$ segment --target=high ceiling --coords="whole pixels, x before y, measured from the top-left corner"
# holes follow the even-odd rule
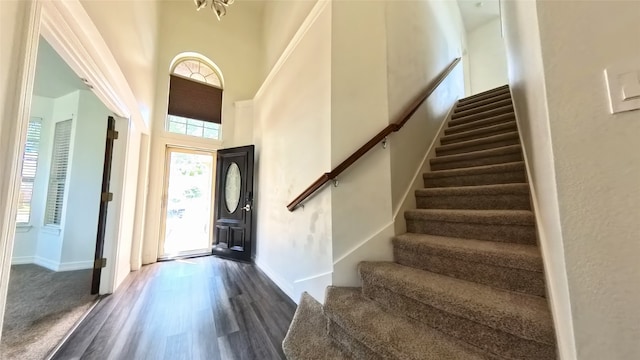
[[[41,37],[39,42],[36,67],[36,72],[33,91],[34,95],[52,98],[57,98],[65,95],[80,89],[87,89],[87,87],[48,43]]]
[[[467,32],[470,32],[492,20],[497,19],[500,15],[499,4],[499,0],[457,0],[458,4],[460,8],[464,24]]]

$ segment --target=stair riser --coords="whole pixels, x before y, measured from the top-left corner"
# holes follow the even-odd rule
[[[534,226],[524,225],[494,224],[475,223],[465,222],[450,222],[438,220],[418,219],[407,219],[407,232],[416,233],[481,240],[501,242],[517,243],[531,245],[536,245],[536,234]]]
[[[483,105],[477,104],[476,106],[465,109],[456,109],[452,115],[452,119],[456,119],[471,115],[503,107],[503,106],[507,106],[512,104],[511,99],[507,99],[499,100],[489,103]]]
[[[539,272],[497,266],[466,260],[459,260],[444,251],[437,249],[429,249],[429,251],[413,249],[402,249],[394,246],[394,257],[396,262],[403,265],[449,276],[486,285],[497,288],[539,296],[545,297],[545,287],[543,275]]]
[[[500,195],[464,195],[458,196],[454,195],[430,196],[416,196],[417,209],[458,209],[481,210],[531,210],[530,200],[528,194],[502,194]]]
[[[456,148],[451,148],[449,149],[440,147],[436,148],[436,156],[442,156],[460,154],[476,151],[482,150],[493,149],[505,146],[516,145],[521,144],[519,139],[516,135],[514,138],[506,139],[488,143],[483,143]]]
[[[511,98],[509,92],[507,92],[502,94],[496,95],[492,97],[462,105],[458,103],[454,111],[465,111],[476,107],[485,105],[493,103],[499,101]]]
[[[448,124],[450,128],[451,127],[462,125],[489,118],[514,112],[513,106],[507,106],[499,108],[490,110],[462,117],[456,117],[453,114],[451,119]]]
[[[515,120],[514,114],[505,114],[503,115],[487,119],[480,120],[454,127],[450,125],[445,129],[444,134],[449,135],[460,133],[495,125],[511,122]]]
[[[389,310],[407,316],[486,351],[510,359],[536,360],[551,359],[556,359],[555,347],[534,341],[528,340],[458,316],[443,311],[405,296],[398,294],[376,284],[376,280],[363,275],[363,291],[364,295],[374,300]]]
[[[519,151],[515,153],[495,156],[489,156],[473,159],[455,161],[439,163],[432,160],[430,165],[431,171],[453,169],[487,165],[498,164],[512,162],[522,161],[523,159],[522,153]]]
[[[439,187],[448,187],[467,186],[484,185],[499,184],[522,183],[527,181],[525,171],[519,170],[512,172],[493,173],[473,175],[454,176],[438,178],[424,178],[424,186],[428,188]]]
[[[483,129],[477,130],[470,134],[460,133],[447,136],[441,138],[440,145],[447,145],[466,141],[484,138],[491,136],[517,131],[517,126],[515,122],[511,123],[507,123],[500,125],[493,129]]]
[[[329,331],[329,335],[333,342],[338,345],[341,350],[346,354],[350,355],[354,359],[363,359],[382,360],[387,359],[373,351],[347,333],[342,327],[330,319],[328,327]]]
[[[510,96],[510,92],[508,88],[503,88],[505,89],[501,89],[484,93],[478,94],[461,99],[457,102],[459,106],[466,106],[472,104],[477,104],[478,102],[504,95],[509,94]]]

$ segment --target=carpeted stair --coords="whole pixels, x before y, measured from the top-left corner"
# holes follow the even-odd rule
[[[509,88],[504,86],[459,101],[436,150],[436,157],[430,160],[431,171],[424,174],[424,188],[416,191],[417,208],[405,212],[408,232],[393,238],[394,262],[363,262],[358,266],[363,288],[328,287],[324,307],[307,294],[303,296],[282,348],[289,360],[326,359],[536,359],[556,359],[555,333],[546,297],[542,261],[536,239],[535,216],[531,209],[529,188]]]

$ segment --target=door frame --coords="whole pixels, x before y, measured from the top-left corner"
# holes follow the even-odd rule
[[[0,209],[0,327],[3,323],[15,235],[15,220],[19,192],[21,164],[33,94],[39,36],[42,35],[63,59],[77,74],[90,82],[97,97],[115,114],[130,119],[129,124],[136,127],[138,131],[148,133],[148,128],[137,105],[135,97],[115,59],[79,0],[71,0],[63,2],[54,2],[42,0],[34,0],[17,4],[22,19],[18,19],[14,39],[19,44],[8,66],[15,66],[17,77],[9,79],[9,85],[18,90],[14,96],[7,98],[4,118],[16,120],[3,125],[2,138],[7,141],[0,144],[0,172],[5,174],[4,180],[0,181],[0,195],[2,202]],[[102,285],[106,290],[100,293],[113,292],[116,283],[102,281]],[[103,280],[113,276],[114,268],[108,268],[102,273]],[[119,244],[121,235],[113,240]],[[117,258],[110,262],[115,263]]]
[[[164,163],[160,212],[160,228],[158,246],[158,261],[167,260],[186,256],[210,254],[213,243],[214,231],[214,223],[215,217],[214,210],[216,196],[215,192],[216,178],[217,150],[204,149],[179,146],[167,144],[165,146]],[[166,214],[168,195],[170,160],[170,155],[172,151],[180,152],[190,154],[211,155],[213,160],[212,165],[211,196],[211,208],[209,234],[209,245],[206,252],[194,250],[193,252],[188,251],[176,256],[165,256],[164,252],[164,248],[166,237]]]

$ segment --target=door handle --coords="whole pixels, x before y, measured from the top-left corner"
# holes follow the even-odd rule
[[[242,210],[247,211],[247,212],[251,210],[251,205],[247,203],[244,207],[241,208]]]

